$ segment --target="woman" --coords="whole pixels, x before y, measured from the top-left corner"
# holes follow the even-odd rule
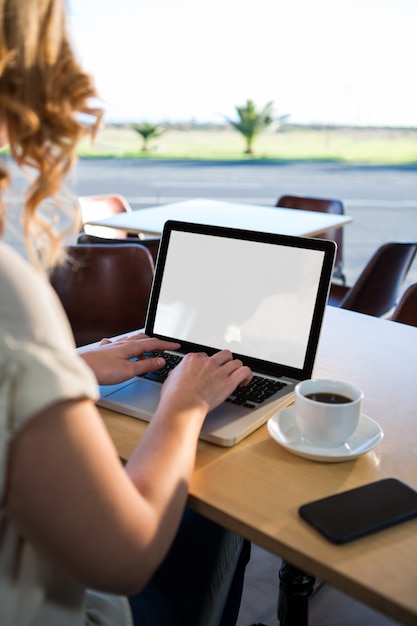
[[[128,624],[210,625],[235,623],[248,545],[234,535],[184,509],[193,468],[199,432],[207,412],[224,400],[236,386],[248,383],[252,372],[226,350],[209,358],[203,354],[188,355],[163,385],[158,409],[127,465],[123,468],[94,406],[97,385],[115,382],[161,367],[164,358],[143,359],[144,351],[173,349],[179,346],[142,335],[112,343],[106,341],[96,349],[77,356],[67,320],[45,274],[59,259],[61,254],[58,212],[49,206],[51,200],[70,211],[71,203],[62,191],[62,183],[73,162],[76,144],[87,132],[93,133],[101,114],[88,106],[88,99],[96,94],[91,80],[77,64],[69,44],[63,0],[0,0],[0,136],[19,166],[34,174],[25,196],[21,226],[31,266],[9,246],[0,241],[0,519],[0,623],[4,626],[76,626],[90,623],[116,626]],[[93,129],[87,130],[77,116],[81,112],[94,118]],[[4,166],[0,170],[0,188],[3,193],[10,181]],[[1,230],[7,229],[9,215],[2,205]]]

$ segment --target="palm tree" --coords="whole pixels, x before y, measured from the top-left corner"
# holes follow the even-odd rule
[[[138,134],[142,136],[143,140],[142,151],[146,152],[149,148],[148,145],[150,140],[161,136],[165,129],[162,125],[158,124],[153,124],[146,122],[139,124],[134,124],[132,127]]]
[[[240,107],[235,106],[239,119],[236,121],[226,117],[225,119],[245,137],[246,145],[245,154],[253,154],[253,144],[256,137],[268,127],[274,120],[272,115],[273,103],[272,101],[267,103],[260,111],[257,110],[253,101],[248,99],[245,105]]]

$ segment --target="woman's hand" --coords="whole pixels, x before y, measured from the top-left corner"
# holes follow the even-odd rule
[[[213,409],[226,399],[237,387],[249,383],[252,377],[252,373],[249,367],[243,365],[241,361],[233,358],[232,353],[228,350],[223,350],[209,357],[204,353],[196,353],[188,354],[176,368],[171,371],[162,388],[161,395],[163,399],[169,397],[170,406],[177,408],[184,409],[196,406],[202,406],[207,412]]]
[[[95,346],[90,348],[79,350],[79,354],[93,371],[100,385],[106,385],[117,384],[138,375],[157,370],[165,365],[165,359],[159,356],[150,358],[145,356],[146,352],[154,351],[175,350],[179,348],[180,344],[149,337],[143,333],[138,334],[113,340],[105,339]]]

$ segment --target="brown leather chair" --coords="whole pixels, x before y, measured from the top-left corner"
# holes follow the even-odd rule
[[[277,207],[290,208],[301,210],[321,212],[343,215],[345,214],[344,205],[339,199],[327,199],[311,197],[284,195],[279,198],[276,204]],[[345,284],[346,278],[343,269],[343,227],[331,229],[317,235],[316,238],[331,240],[336,242],[337,248],[333,277]]]
[[[385,315],[395,306],[401,286],[406,277],[417,251],[417,242],[389,242],[377,249],[352,287],[332,283],[330,291],[329,304],[335,306],[366,314],[380,317]]]
[[[76,345],[81,346],[98,340],[141,328],[144,324],[154,272],[154,264],[150,251],[138,243],[134,244],[87,245],[79,244],[67,248],[68,261],[58,267],[52,272],[50,280],[60,299],[67,314],[74,334]]]
[[[128,233],[123,230],[119,230],[86,224],[86,222],[93,220],[102,219],[121,213],[129,212],[132,210],[126,198],[119,194],[105,194],[103,195],[80,196],[78,199],[81,211],[81,216],[83,227],[83,232],[91,235],[95,235],[104,238],[112,238],[123,239],[127,237]],[[137,234],[134,238],[138,239]]]
[[[154,262],[156,262],[160,241],[160,237],[150,237],[142,239],[138,238],[138,236],[127,236],[123,239],[111,238],[104,238],[82,232],[78,235],[77,243],[82,244],[135,244],[139,244],[147,248],[153,257]],[[107,229],[111,232],[113,229]]]
[[[398,302],[391,317],[391,320],[405,324],[417,326],[417,283],[412,283],[405,291]]]

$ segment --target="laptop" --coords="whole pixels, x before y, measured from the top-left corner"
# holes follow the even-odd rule
[[[167,220],[162,233],[145,326],[147,335],[181,343],[179,352],[165,353],[166,358],[176,361],[189,352],[203,351],[210,355],[226,347],[253,370],[254,378],[250,385],[240,388],[218,407],[208,414],[201,431],[200,439],[224,446],[232,447],[266,422],[269,417],[292,401],[294,388],[299,381],[311,377],[332,275],[336,246],[334,242],[311,238],[290,236]],[[163,371],[149,376],[136,377],[118,385],[100,387],[99,405],[150,422],[159,401],[162,380],[155,380]]]

